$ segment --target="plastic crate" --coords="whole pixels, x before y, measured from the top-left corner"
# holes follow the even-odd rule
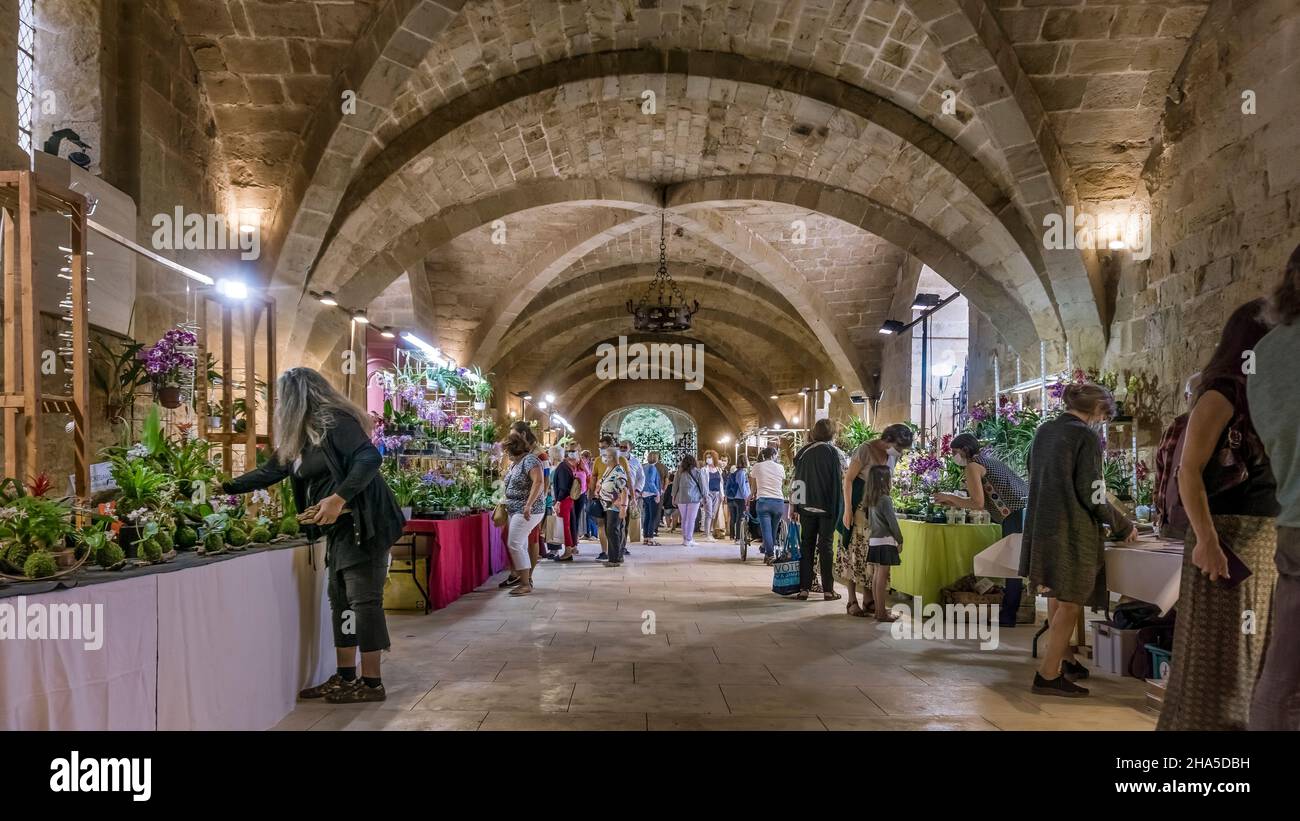
[[[1151,657],[1152,679],[1158,681],[1167,680],[1172,659],[1171,652],[1154,644],[1146,644],[1145,648]]]

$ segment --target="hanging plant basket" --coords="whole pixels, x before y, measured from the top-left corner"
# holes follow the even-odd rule
[[[164,386],[157,388],[156,397],[159,404],[163,407],[169,409],[175,409],[180,407],[181,403],[181,389],[176,386]]]

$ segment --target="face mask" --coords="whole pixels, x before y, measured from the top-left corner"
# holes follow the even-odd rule
[[[714,459],[710,458],[706,460],[708,465],[710,465],[710,466],[714,464]]]
[[[617,459],[619,455],[618,451],[614,449],[611,449],[606,452],[606,459],[610,461]]]
[[[566,452],[566,457],[570,459],[574,459],[578,458],[576,452],[568,452],[567,454]]]
[[[966,456],[960,453],[954,452],[952,458],[955,463],[960,466],[966,466],[969,461]]]
[[[628,455],[630,451],[626,448],[620,448],[619,453],[624,456]]]
[[[602,463],[607,464],[611,463],[611,457],[607,454],[602,454],[600,458],[601,458]]]

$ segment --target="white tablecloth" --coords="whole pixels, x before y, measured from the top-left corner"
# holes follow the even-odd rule
[[[1105,554],[1107,585],[1110,590],[1131,598],[1159,605],[1163,614],[1175,605],[1178,599],[1183,558],[1183,551],[1176,549],[1161,550],[1152,548],[1172,546],[1169,542],[1141,542],[1135,547],[1106,547]]]
[[[1110,591],[1135,599],[1156,604],[1166,613],[1177,602],[1183,554],[1179,543],[1159,540],[1153,537],[1143,537],[1133,546],[1106,546],[1105,553],[1107,586]],[[1021,534],[1011,534],[975,556],[973,564],[975,575],[1000,578],[1017,576],[1021,547]]]
[[[0,729],[116,730],[267,729],[293,709],[297,689],[325,678],[335,667],[322,568],[312,568],[306,546],[258,553],[173,572],[141,576],[27,597],[26,602],[44,604],[103,603],[104,645],[89,651],[80,640],[0,640]],[[17,606],[16,596],[0,600]],[[322,550],[314,551],[317,564],[322,561]]]

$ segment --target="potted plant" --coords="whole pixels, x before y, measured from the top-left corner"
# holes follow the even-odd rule
[[[181,405],[181,376],[184,371],[194,369],[196,357],[188,350],[198,342],[193,332],[178,328],[171,328],[153,346],[139,352],[138,357],[143,361],[145,369],[153,383],[158,403],[171,410]]]
[[[396,499],[398,504],[407,520],[411,519],[413,507],[424,489],[419,476],[412,471],[399,469],[389,473],[385,478]]]
[[[847,452],[851,453],[863,443],[878,438],[878,435],[872,426],[859,418],[854,417],[842,426],[840,430],[840,447]]]
[[[137,545],[140,541],[141,518],[167,505],[173,496],[174,484],[172,477],[155,467],[145,458],[115,455],[110,458],[110,472],[118,488],[119,496],[116,505],[120,515],[121,527],[119,533],[119,541],[129,558],[135,558]]]
[[[1154,482],[1150,475],[1150,471],[1145,461],[1139,460],[1136,467],[1137,479],[1135,491],[1136,507],[1134,513],[1136,520],[1143,523],[1150,522],[1152,517],[1152,508],[1154,492]]]
[[[38,496],[23,494],[7,499],[0,511],[0,562],[9,572],[35,579],[54,575],[61,569],[71,566],[75,561],[74,553],[68,546],[68,536],[72,530],[70,523],[70,508],[66,502],[58,502]]]
[[[133,404],[136,391],[150,382],[150,376],[140,355],[144,345],[134,342],[123,342],[121,348],[116,349],[102,338],[96,335],[91,360],[91,377],[95,387],[105,394],[105,418],[111,423],[124,421]]]
[[[472,370],[471,375],[467,376],[473,398],[473,406],[475,411],[484,411],[493,393],[492,385],[487,378],[492,374],[484,375],[476,365]]]

